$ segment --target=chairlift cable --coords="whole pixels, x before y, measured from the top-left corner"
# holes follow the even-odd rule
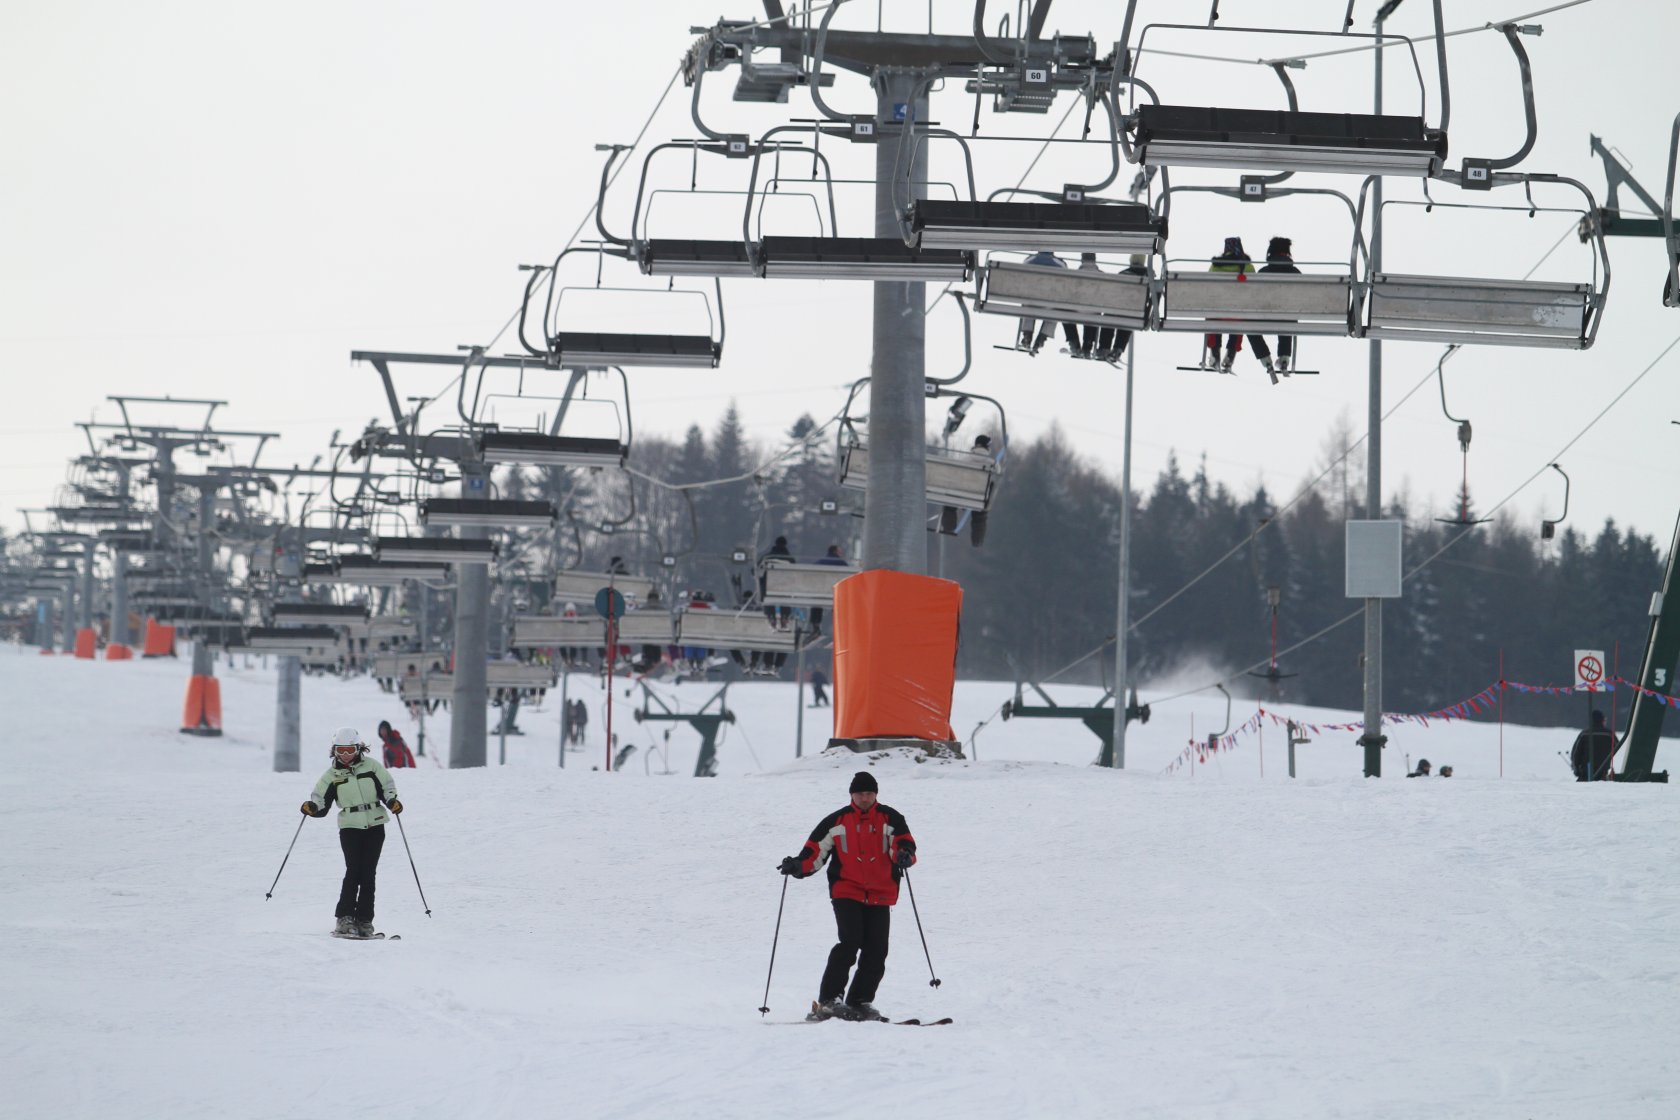
[[[1485,31],[1498,30],[1505,25],[1519,23],[1555,12],[1592,2],[1592,0],[1566,0],[1566,2],[1521,15],[1493,21],[1480,25],[1444,32],[1441,37],[1445,39]],[[1262,65],[1294,61],[1304,61],[1377,49],[1376,43],[1366,45],[1292,56],[1285,58],[1259,60]],[[1210,58],[1209,61],[1241,61],[1226,59]],[[1394,40],[1403,40],[1403,36],[1393,35]],[[1385,42],[1383,48],[1398,44]],[[1422,38],[1432,40],[1436,36],[1430,35]]]
[[[1658,355],[1548,460],[1487,511],[1491,515],[1513,500],[1567,451],[1582,439],[1595,426],[1680,343],[1678,334]],[[1463,529],[1434,552],[1402,575],[1402,585],[1471,533],[1474,526]],[[1363,614],[1364,608],[1360,607],[1284,650],[1279,651],[1279,656],[1293,652]],[[1211,684],[1169,696],[1152,702],[1158,705],[1210,688]],[[1248,670],[1223,679],[1221,684],[1246,674]]]
[[[1128,634],[1134,631],[1146,621],[1207,576],[1257,537],[1259,533],[1278,521],[1281,516],[1311,493],[1318,483],[1338,467],[1357,449],[1363,444],[1368,436],[1367,432],[1345,448],[1343,454],[1329,464],[1322,473],[1304,485],[1290,501],[1277,509],[1265,523],[1257,528],[1205,570],[1194,577],[1157,606],[1128,625]],[[1463,345],[1448,345],[1440,361],[1419,381],[1395,402],[1383,415],[1384,422],[1392,415],[1436,375],[1436,370],[1464,350]],[[1044,678],[1044,683],[1048,683],[1092,657],[1104,651],[1113,644],[1114,640],[1111,636],[1096,647]],[[1525,281],[1534,274],[1574,230],[1572,224],[1523,277]],[[1287,653],[1322,635],[1325,630],[1282,652]],[[1331,629],[1342,624],[1348,619],[1343,619],[1331,624]],[[1554,456],[1549,461],[1556,461],[1560,456]],[[1249,670],[1244,669],[1241,675],[1246,674]],[[1510,500],[1509,496],[1500,505]],[[1495,505],[1494,511],[1500,507]]]

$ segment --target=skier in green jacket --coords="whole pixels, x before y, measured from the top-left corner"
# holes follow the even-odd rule
[[[1231,373],[1236,354],[1241,351],[1242,335],[1233,333],[1227,337],[1224,359],[1220,358],[1220,333],[1207,333],[1204,338],[1204,354],[1201,365],[1203,369],[1225,373]],[[1244,249],[1240,237],[1227,237],[1224,242],[1224,249],[1220,256],[1213,259],[1209,271],[1235,274],[1237,281],[1242,281],[1255,270],[1251,259]]]
[[[310,799],[302,803],[301,812],[310,817],[324,817],[335,800],[339,807],[339,837],[346,868],[336,909],[335,937],[373,938],[375,879],[389,814],[399,814],[403,811],[390,771],[369,756],[368,747],[354,727],[343,727],[334,732],[331,750],[332,764],[316,784]]]

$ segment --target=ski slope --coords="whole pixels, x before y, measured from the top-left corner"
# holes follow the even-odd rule
[[[84,662],[0,648],[0,704],[9,724],[0,757],[0,1076],[8,1118],[618,1117],[815,1119],[880,1111],[903,1117],[1675,1117],[1680,1111],[1672,1038],[1680,1031],[1680,818],[1671,786],[1576,785],[1557,756],[1571,730],[1506,727],[1501,780],[1496,728],[1456,724],[1394,729],[1384,780],[1363,781],[1352,733],[1302,747],[1297,781],[1285,778],[1282,734],[1247,743],[1207,765],[1162,775],[1190,734],[1220,729],[1225,705],[1174,703],[1129,735],[1126,772],[1094,769],[1095,738],[1075,721],[990,721],[976,739],[978,762],[821,754],[829,713],[806,710],[806,758],[794,759],[795,688],[776,682],[732,686],[720,778],[694,780],[695,733],[632,721],[620,685],[614,729],[641,746],[620,774],[600,771],[605,710],[598,685],[574,675],[568,689],[591,703],[590,746],[558,767],[557,696],[523,716],[504,765],[453,772],[435,765],[448,722],[432,720],[420,770],[398,772],[407,837],[433,916],[425,917],[399,833],[391,828],[381,866],[377,925],[404,940],[358,944],[327,937],[342,866],[331,819],[306,821],[271,901],[265,899],[337,724],[414,726],[371,681],[304,680],[304,772],[272,774],[273,674],[258,663],[220,666],[228,734],[218,741],[177,734],[188,662]],[[954,1016],[950,1027],[803,1022],[834,930],[820,879],[789,883],[767,1016],[759,1016],[782,879],[773,871],[867,764],[915,830],[922,858],[912,878],[937,989],[907,899],[895,910],[892,952],[877,1004],[896,1018]],[[961,683],[955,722],[963,736],[997,709],[1009,685]],[[1403,780],[1403,755],[1454,765],[1454,779]],[[691,710],[716,689],[689,683],[660,695]],[[1671,738],[1657,766],[1680,769]]]

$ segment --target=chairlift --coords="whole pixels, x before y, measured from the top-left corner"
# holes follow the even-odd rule
[[[435,558],[396,561],[383,559],[372,555],[349,554],[337,557],[333,563],[337,573],[336,583],[365,586],[397,586],[409,580],[436,581],[446,579],[450,572],[449,563]]]
[[[331,626],[336,627],[368,621],[370,611],[366,605],[351,605],[300,603],[273,603],[269,609],[270,618],[275,625]]]
[[[1568,476],[1557,463],[1550,463],[1550,468],[1557,471],[1564,479],[1565,485],[1563,509],[1558,518],[1554,519],[1542,519],[1541,537],[1544,541],[1554,538],[1556,526],[1566,520],[1569,500],[1570,486],[1570,481]]]
[[[416,622],[412,619],[396,616],[373,616],[362,622],[351,621],[343,630],[348,638],[374,641],[388,641],[395,638],[409,637],[416,633]]]
[[[1149,275],[1111,272],[997,261],[986,264],[974,308],[979,312],[1049,321],[1067,322],[1134,331],[1148,328],[1153,297]]]
[[[604,166],[596,211],[598,228],[605,239],[626,249],[645,274],[658,276],[727,277],[760,277],[759,245],[749,237],[734,240],[659,238],[648,235],[654,200],[666,193],[679,193],[691,195],[744,195],[751,207],[753,191],[699,190],[697,184],[699,156],[703,153],[737,159],[746,153],[734,151],[729,144],[700,141],[671,141],[652,147],[644,158],[629,238],[617,238],[608,231],[603,217],[608,174],[617,156],[616,150]],[[649,171],[656,157],[671,150],[688,152],[695,164],[686,192],[648,191]],[[770,144],[762,140],[752,150],[768,149],[779,158],[783,154],[812,156],[813,168],[822,167],[828,205],[827,231],[836,227],[832,171],[820,150],[794,145]],[[810,196],[822,224],[823,209],[814,195]],[[787,192],[777,191],[777,197],[787,197]]]
[[[474,416],[464,416],[475,432],[476,447],[485,462],[495,464],[515,463],[553,467],[571,466],[584,468],[623,467],[631,442],[631,408],[628,381],[621,367],[604,372],[617,375],[618,392],[610,397],[592,398],[588,393],[594,371],[573,369],[564,391],[559,397],[526,393],[522,375],[517,393],[474,396]],[[506,397],[528,408],[535,402],[554,402],[553,420],[527,430],[487,420],[484,415],[496,400]],[[599,415],[604,408],[612,413],[611,435],[583,435],[567,430],[569,417],[577,428],[574,411],[583,405],[602,406],[588,410],[590,415]]]
[[[457,539],[441,537],[378,536],[373,542],[375,560],[382,565],[387,561],[413,562],[418,561],[437,564],[490,563],[495,559],[499,550],[495,542],[487,539]]]
[[[758,604],[738,611],[715,609],[694,610],[681,609],[676,612],[675,645],[714,649],[771,652],[793,652],[796,648],[797,632],[791,629],[783,630],[776,628]]]
[[[317,650],[335,649],[339,636],[338,628],[331,626],[285,626],[281,627],[256,627],[247,629],[245,647],[254,651],[297,655]]]
[[[1442,276],[1403,275],[1377,272],[1362,235],[1355,241],[1355,260],[1365,250],[1363,338],[1578,349],[1591,348],[1601,320],[1610,282],[1610,267],[1601,229],[1591,237],[1595,248],[1593,275],[1588,282],[1577,283]],[[1383,205],[1424,207],[1426,214],[1435,208],[1534,213],[1580,211],[1530,205],[1523,207],[1439,202],[1426,197],[1426,201],[1384,200]],[[1586,197],[1586,217],[1598,209],[1587,187],[1572,179],[1553,175],[1491,173],[1493,185],[1556,183],[1574,187]],[[1374,178],[1368,179],[1360,194],[1359,212],[1362,217]],[[1442,175],[1443,181],[1458,182],[1458,172]]]
[[[859,569],[848,565],[797,562],[771,556],[764,561],[761,606],[832,607],[835,586],[842,580],[858,573]]]
[[[552,528],[557,522],[558,512],[554,502],[546,500],[428,498],[421,503],[419,518],[422,524],[430,526],[459,526],[509,529],[520,528]]]
[[[1468,453],[1473,434],[1472,425],[1468,420],[1452,417],[1447,405],[1444,386],[1444,362],[1458,349],[1456,345],[1447,347],[1435,369],[1439,384],[1443,414],[1457,425],[1457,436],[1461,451],[1462,469],[1458,516],[1454,518],[1435,518],[1437,522],[1466,528],[1488,522],[1491,518],[1474,519],[1469,516]]]
[[[592,613],[588,616],[563,617],[544,615],[516,615],[513,620],[509,644],[511,648],[587,647],[603,645],[605,641],[605,621]]]
[[[1159,252],[1166,236],[1166,223],[1141,204],[1041,203],[921,199],[914,202],[909,225],[919,248],[977,252],[1004,250],[1031,253],[1041,251],[1088,252],[1122,254]]]
[[[1271,584],[1266,590],[1270,619],[1270,644],[1267,668],[1263,671],[1249,671],[1248,675],[1267,680],[1272,685],[1274,693],[1280,681],[1299,675],[1295,673],[1285,673],[1280,670],[1277,655],[1277,632],[1279,611],[1281,599],[1281,587]]]
[[[1441,91],[1441,120],[1438,128],[1430,128],[1421,115],[1311,112],[1144,103],[1126,119],[1120,142],[1128,160],[1146,166],[1179,166],[1375,175],[1435,176],[1442,169],[1447,153],[1448,82],[1440,0],[1432,3]],[[1128,0],[1122,44],[1135,57],[1145,57],[1144,41],[1151,29],[1376,39],[1376,35],[1244,27],[1218,27],[1183,24],[1149,24],[1140,32],[1136,49],[1127,48],[1138,0]],[[1426,87],[1413,40],[1385,30],[1382,41],[1404,43],[1410,55],[1421,97]]]
[[[548,467],[593,467],[622,466],[627,455],[627,444],[617,439],[553,435],[532,432],[494,431],[478,436],[479,451],[485,462],[498,465],[514,463]]]
[[[551,267],[532,270],[520,316],[520,340],[529,352],[542,358],[552,367],[566,369],[598,369],[612,367],[715,368],[721,359],[724,326],[721,282],[714,280],[716,309],[704,292],[692,289],[615,288],[600,284],[600,270],[608,256],[628,257],[628,250],[599,245],[565,248]],[[603,332],[563,329],[561,315],[566,293],[588,290],[616,292],[641,296],[686,296],[700,299],[706,306],[709,329],[707,334],[682,334]],[[591,286],[557,287],[558,269],[566,256],[578,252],[594,253],[598,259],[597,282]],[[545,273],[552,280],[551,291],[544,304],[545,347],[539,350],[526,339],[524,330],[534,289]]]
[[[966,393],[970,398],[987,401],[996,410],[998,417],[998,446],[983,451],[954,449],[938,444],[927,446],[925,464],[926,500],[932,504],[979,512],[989,510],[1001,473],[1008,445],[1006,416],[1001,405],[995,399],[976,393]],[[851,415],[851,406],[859,390],[870,379],[864,378],[854,384],[843,408],[837,432],[838,483],[842,488],[867,490],[869,470],[869,443],[867,433]],[[934,396],[942,395],[934,384]]]
[[[553,583],[555,599],[563,601],[569,600],[581,604],[580,609],[592,610],[596,595],[601,590],[611,586],[630,599],[645,604],[654,589],[654,580],[650,577],[619,573],[567,569],[556,573]]]

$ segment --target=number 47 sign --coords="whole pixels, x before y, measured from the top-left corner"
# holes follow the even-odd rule
[[[1605,671],[1604,650],[1574,650],[1575,679],[1574,688],[1578,691],[1596,691],[1604,687]]]

